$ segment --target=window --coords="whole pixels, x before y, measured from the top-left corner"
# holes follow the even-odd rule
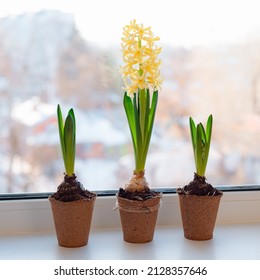
[[[75,170],[79,180],[90,190],[112,190],[124,185],[130,177],[134,166],[131,140],[122,104],[123,86],[119,68],[121,63],[120,40],[123,26],[135,18],[138,22],[152,27],[154,33],[161,38],[163,87],[160,93],[156,119],[146,166],[147,178],[153,188],[181,186],[192,180],[194,165],[188,122],[189,115],[197,121],[205,122],[211,112],[214,117],[212,144],[206,173],[209,182],[215,185],[243,185],[260,183],[260,79],[260,21],[256,1],[194,1],[190,0],[130,1],[126,10],[124,1],[94,0],[86,7],[85,1],[27,1],[28,6],[24,7],[19,1],[11,0],[1,6],[0,23],[0,114],[1,118],[0,135],[0,193],[53,192],[62,179],[64,169],[60,151],[56,115],[56,105],[61,104],[64,112],[73,106],[77,121],[77,156]]]

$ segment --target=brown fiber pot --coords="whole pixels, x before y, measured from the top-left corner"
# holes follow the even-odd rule
[[[149,242],[153,240],[154,234],[157,218],[158,212],[160,205],[161,195],[159,195],[154,198],[149,199],[144,201],[139,201],[131,200],[119,197],[118,197],[118,206],[120,214],[123,236],[124,241],[132,243],[144,243]]]
[[[49,200],[51,204],[52,211],[55,227],[57,237],[59,245],[63,247],[71,247],[69,248],[77,247],[81,247],[87,245],[88,241],[92,218],[93,211],[96,197],[94,197],[90,200],[85,199],[69,202],[62,202],[50,197],[49,196]]]
[[[179,200],[183,227],[184,233],[185,238],[193,240],[208,240],[213,238],[213,233],[217,216],[220,200],[223,194],[216,196],[203,196],[191,195],[179,194]]]

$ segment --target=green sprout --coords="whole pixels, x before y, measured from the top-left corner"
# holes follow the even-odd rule
[[[195,162],[196,170],[197,175],[203,177],[205,176],[205,174],[208,158],[210,148],[212,131],[213,117],[211,114],[208,118],[206,126],[206,131],[204,127],[200,122],[196,127],[195,123],[191,117],[190,116],[189,122],[190,120],[190,128],[192,143]]]
[[[57,107],[57,112],[59,131],[60,141],[63,158],[66,174],[71,177],[74,173],[75,154],[76,150],[76,142],[75,138],[76,130],[76,122],[74,112],[72,108],[70,109],[68,113],[64,125],[61,109],[59,104]]]
[[[125,93],[123,102],[129,126],[131,134],[134,151],[135,157],[135,172],[144,171],[149,146],[153,127],[158,98],[158,92],[157,90],[153,92],[152,101],[150,105],[150,94],[149,89],[143,89],[139,90],[137,96],[135,93],[133,98],[129,97],[125,91]]]

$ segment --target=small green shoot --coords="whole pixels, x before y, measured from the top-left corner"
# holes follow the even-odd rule
[[[61,109],[59,104],[57,107],[57,112],[59,131],[60,141],[63,158],[66,174],[71,177],[74,173],[75,154],[76,152],[76,141],[75,137],[76,131],[76,122],[74,112],[72,108],[70,109],[68,113],[64,125]]]
[[[213,120],[213,116],[211,114],[208,118],[206,126],[206,131],[204,127],[200,122],[196,127],[195,123],[191,117],[189,119],[190,126],[190,130],[192,142],[194,156],[196,169],[196,172],[198,176],[204,177],[207,165],[208,157],[210,148],[212,131]]]

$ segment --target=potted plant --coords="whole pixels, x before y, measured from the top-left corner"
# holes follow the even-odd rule
[[[59,185],[56,192],[48,198],[51,204],[51,205],[54,222],[59,245],[65,247],[80,247],[88,244],[88,240],[96,194],[84,189],[82,185],[78,180],[74,172],[74,167],[76,148],[76,122],[73,109],[70,109],[68,113],[64,125],[60,104],[57,107],[57,112],[59,131],[60,141],[64,164],[66,173],[65,174],[63,182]]]
[[[124,240],[128,242],[137,243],[149,242],[153,239],[158,211],[160,204],[161,194],[151,190],[145,177],[145,167],[155,116],[158,98],[158,89],[162,82],[159,69],[161,62],[158,58],[158,54],[162,51],[154,43],[160,39],[154,36],[150,27],[146,28],[138,24],[134,20],[124,27],[122,42],[122,48],[123,58],[125,65],[121,68],[125,85],[123,103],[131,135],[135,159],[135,168],[131,178],[124,188],[120,188],[117,196]]]
[[[211,142],[213,120],[213,116],[209,115],[205,129],[201,122],[197,126],[191,117],[189,119],[191,137],[196,169],[196,173],[194,175],[194,179],[187,185],[182,188],[176,189],[179,197],[180,206],[184,235],[187,239],[196,240],[207,240],[212,238],[220,200],[223,194],[221,191],[215,188],[210,184],[206,182],[205,174]]]

